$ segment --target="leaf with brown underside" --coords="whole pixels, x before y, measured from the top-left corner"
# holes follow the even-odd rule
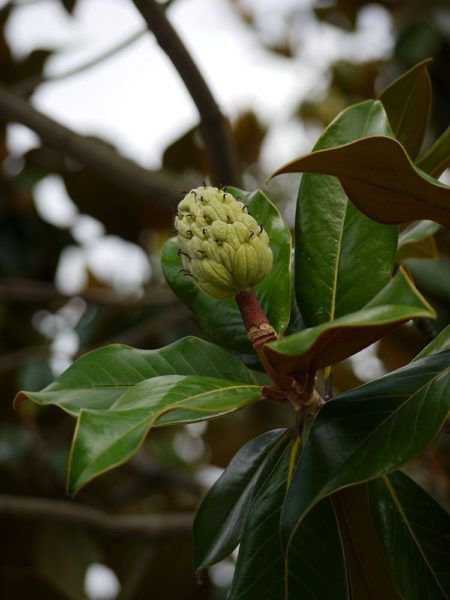
[[[296,172],[319,173],[337,176],[350,200],[363,212],[373,219],[383,223],[397,224],[422,219],[429,219],[450,228],[450,188],[423,172],[413,164],[401,144],[394,139],[382,136],[372,136],[330,149],[314,152],[291,162],[276,171],[274,175]]]
[[[426,59],[413,67],[396,80],[380,94],[380,98],[387,113],[395,136],[408,152],[411,158],[415,159],[421,148],[429,117],[432,99],[432,89],[428,69],[431,59]]]
[[[417,290],[402,268],[376,297],[361,310],[317,326],[309,328],[266,345],[265,351],[272,365],[282,373],[304,372],[317,370],[341,361],[373,343],[403,323],[417,317],[434,318],[435,314],[433,309]]]

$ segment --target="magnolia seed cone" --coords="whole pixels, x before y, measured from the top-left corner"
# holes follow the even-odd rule
[[[199,287],[210,296],[217,298],[225,298],[234,296],[240,291],[252,289],[272,270],[273,258],[267,233],[247,211],[246,206],[237,200],[230,194],[213,187],[199,187],[188,193],[178,205],[178,214],[175,220],[175,225],[178,235],[179,253],[182,257],[183,267],[187,275],[191,275]]]

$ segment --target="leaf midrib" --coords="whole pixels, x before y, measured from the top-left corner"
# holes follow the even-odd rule
[[[399,513],[401,518],[411,537],[419,553],[424,561],[440,591],[442,592],[443,598],[447,597],[445,591],[442,587],[440,582],[421,545],[409,521],[408,517],[404,511],[399,498],[387,475],[382,477],[382,478],[391,497]]]
[[[252,388],[261,389],[261,386],[254,384],[241,384],[237,385],[223,386],[214,388],[189,396],[170,405],[170,409],[182,407],[184,403],[215,393],[221,393],[229,390],[247,388]],[[117,403],[115,403],[106,411],[123,412],[127,412],[131,410],[141,409],[145,410],[146,406],[136,407],[131,406],[122,408],[113,406]],[[173,388],[167,391],[161,398],[162,401],[165,397],[165,396],[176,389],[179,384],[177,383]],[[209,409],[203,409],[199,407],[192,407],[191,410],[206,411]],[[120,398],[116,401],[119,402]]]
[[[412,394],[407,396],[407,398],[392,411],[390,412],[388,416],[379,423],[343,463],[340,470],[344,468],[347,463],[355,456],[379,430],[383,426],[392,419],[394,415],[403,409],[403,407],[407,404],[418,394],[428,387],[431,387],[440,376],[444,376],[446,372],[450,373],[450,367],[449,367],[438,372],[429,379],[426,383],[421,386]],[[362,483],[373,478],[372,477],[357,483]],[[336,479],[335,477],[332,482]]]
[[[343,238],[349,205],[350,201],[345,190],[343,189],[345,197],[345,207],[341,225],[337,247],[337,251],[335,263],[335,270],[334,272],[331,305],[330,310],[330,321],[335,320],[336,308],[336,304],[337,292],[340,268],[342,257],[342,252]],[[368,130],[369,123],[372,118],[372,114],[374,110],[374,105],[369,110],[363,127],[361,128],[361,132],[357,139],[363,138]]]
[[[168,407],[166,406],[163,410],[151,412],[144,418],[130,428],[113,441],[115,442],[106,448],[94,458],[96,462],[115,445],[148,421],[148,425],[139,446],[160,417],[167,413],[180,407],[182,403],[197,397],[220,390],[235,388],[248,387],[260,389],[261,386],[253,385],[244,385],[240,386],[229,386],[225,388],[218,388],[192,396]],[[78,433],[82,415],[87,413],[90,409],[81,409],[77,419],[77,423],[74,435],[69,461],[69,472],[70,474],[73,457],[73,453],[75,446],[75,441],[78,437]],[[121,464],[126,460],[126,456],[124,459],[111,464],[106,468],[101,470],[90,478],[85,483],[111,469]],[[82,474],[86,471],[86,466],[77,478],[78,481]],[[211,413],[220,412],[220,409]],[[116,411],[114,412],[128,412],[126,411]]]
[[[411,89],[406,102],[403,106],[403,110],[401,111],[401,115],[397,129],[395,133],[396,137],[400,138],[402,133],[405,119],[407,114],[409,110],[410,105],[415,92],[418,86],[418,82],[417,77],[414,82],[414,86],[412,90]]]

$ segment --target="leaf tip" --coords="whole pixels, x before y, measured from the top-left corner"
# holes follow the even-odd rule
[[[285,174],[299,172],[300,170],[301,169],[297,168],[297,163],[302,159],[300,158],[289,162],[282,166],[278,169],[271,175],[267,178],[266,182],[270,181],[274,178],[280,175]]]

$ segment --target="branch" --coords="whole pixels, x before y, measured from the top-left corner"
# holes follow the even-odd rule
[[[91,288],[75,294],[66,294],[60,291],[52,284],[33,279],[11,278],[0,279],[0,302],[9,301],[31,303],[43,303],[62,304],[75,297],[80,297],[88,303],[105,306],[130,307],[145,307],[175,304],[176,298],[173,293],[166,286],[150,286],[143,295],[120,295],[111,290],[99,288]]]
[[[32,129],[42,140],[44,144],[74,159],[79,163],[90,168],[107,180],[121,188],[126,192],[151,200],[160,211],[173,212],[183,192],[181,182],[179,187],[173,185],[170,177],[149,171],[102,143],[78,134],[35,109],[27,101],[0,85],[0,122],[18,122]]]
[[[134,4],[145,20],[149,29],[154,35],[159,45],[169,58],[178,72],[198,110],[201,120],[201,131],[208,150],[213,180],[217,185],[240,185],[240,176],[229,124],[224,116],[197,66],[176,31],[168,20],[162,7],[154,0],[133,0]]]
[[[91,507],[72,502],[30,497],[7,495],[0,495],[0,515],[24,519],[39,519],[84,527],[91,530],[112,535],[130,536],[144,538],[149,541],[157,541],[173,537],[191,535],[193,517],[190,513],[142,514],[127,515],[117,514],[109,514]]]

